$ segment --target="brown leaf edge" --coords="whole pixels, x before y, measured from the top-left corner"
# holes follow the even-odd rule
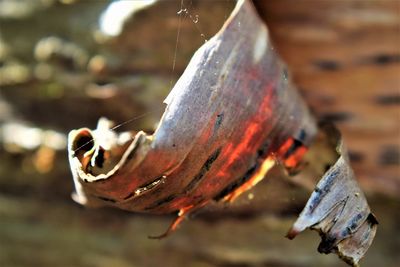
[[[378,221],[371,212],[366,199],[356,180],[350,165],[346,150],[339,131],[332,124],[324,124],[319,127],[335,144],[338,157],[337,161],[331,166],[318,183],[311,195],[303,210],[294,224],[287,234],[288,239],[292,239],[307,228],[318,231],[321,237],[321,242],[318,247],[318,251],[325,254],[334,253],[351,266],[359,266],[359,261],[364,255],[370,246],[376,233]]]

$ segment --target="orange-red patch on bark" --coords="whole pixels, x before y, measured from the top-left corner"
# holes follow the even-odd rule
[[[301,146],[295,149],[293,153],[291,154],[286,158],[284,158],[284,157],[287,152],[294,144],[294,138],[290,138],[279,148],[278,155],[281,159],[285,167],[290,168],[294,168],[298,166],[301,160],[305,154],[308,150],[306,146]]]
[[[262,180],[270,169],[275,165],[275,158],[271,156],[268,156],[263,162],[256,173],[245,183],[243,184],[238,188],[223,198],[224,202],[232,202],[239,196],[246,191],[250,189]]]

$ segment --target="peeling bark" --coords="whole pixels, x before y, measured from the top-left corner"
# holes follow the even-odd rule
[[[289,167],[295,167],[300,155],[311,142],[316,132],[316,125],[306,106],[288,79],[284,65],[278,58],[270,44],[267,29],[258,17],[250,2],[246,1],[237,7],[220,32],[206,43],[196,52],[185,71],[165,101],[167,107],[158,127],[153,135],[128,133],[127,142],[120,141],[126,134],[117,135],[106,120],[101,120],[97,130],[82,129],[70,132],[69,143],[71,166],[77,188],[77,200],[83,204],[108,204],[132,211],[158,213],[167,213],[181,210],[186,207],[194,207],[212,199],[234,199],[227,196],[248,182],[264,168],[269,166],[263,162],[268,158],[280,160]]]
[[[173,231],[186,214],[214,200],[231,201],[263,179],[270,168],[278,161],[290,171],[295,171],[317,132],[317,126],[309,111],[287,76],[287,71],[270,44],[267,28],[260,19],[250,1],[240,1],[219,33],[207,42],[196,52],[185,71],[165,101],[167,108],[153,136],[145,133],[116,133],[107,119],[101,119],[96,130],[82,129],[71,131],[69,138],[69,158],[76,189],[75,200],[82,204],[90,206],[108,205],[131,211],[157,214],[178,212],[178,218],[169,229]],[[351,257],[355,263],[366,250],[358,249],[363,239],[357,229],[366,230],[368,225],[362,224],[368,218],[369,208],[346,164],[338,163],[348,168],[335,168],[322,179],[321,193],[310,200],[306,218],[303,214],[289,235],[293,236],[307,227],[319,229],[325,238],[320,250],[328,254],[336,245],[344,257]],[[335,189],[340,183],[335,182],[339,177],[345,180],[349,190]],[[346,208],[349,201],[354,201],[356,192],[360,207]],[[332,215],[334,219],[316,226],[327,215]],[[350,226],[349,232],[344,233],[341,225]],[[374,227],[367,239],[369,245],[374,233]],[[346,192],[354,193],[353,197],[344,197]],[[337,227],[342,231],[339,235],[334,231]],[[311,225],[308,220],[310,216],[313,220]]]
[[[371,244],[375,235],[377,226],[377,220],[371,212],[365,197],[357,183],[352,170],[350,166],[348,156],[339,132],[332,126],[324,126],[320,128],[328,138],[332,139],[333,145],[332,149],[336,149],[338,158],[336,162],[330,167],[316,186],[305,207],[287,235],[288,238],[292,239],[298,234],[308,228],[318,231],[322,240],[318,248],[318,252],[328,254],[334,252],[347,263],[353,266],[358,266],[358,262],[364,255]]]

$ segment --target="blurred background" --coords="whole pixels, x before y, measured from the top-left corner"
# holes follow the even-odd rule
[[[292,241],[283,238],[308,198],[309,191],[283,176],[277,169],[259,185],[232,205],[212,205],[194,214],[171,236],[162,240],[150,240],[146,236],[162,233],[174,217],[141,215],[110,209],[86,209],[73,202],[70,196],[73,188],[66,152],[66,136],[70,130],[82,127],[94,128],[99,117],[104,116],[118,123],[128,122],[119,129],[153,131],[163,111],[162,102],[197,48],[218,31],[234,7],[236,1],[228,0],[161,0],[157,1],[145,0],[0,0],[0,266],[299,266],[347,266],[334,255],[321,255],[316,251],[319,241],[318,234],[308,231]],[[288,65],[294,81],[318,118],[335,122],[343,133],[357,177],[380,223],[375,241],[362,262],[362,266],[400,266],[400,137],[400,0],[339,1],[301,0],[255,1],[260,14],[268,24],[274,46]]]

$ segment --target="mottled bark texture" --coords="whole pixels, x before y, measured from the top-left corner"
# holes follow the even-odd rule
[[[308,227],[319,232],[322,240],[318,248],[318,252],[327,254],[333,252],[339,255],[344,261],[353,266],[358,266],[358,262],[365,254],[372,242],[376,232],[377,224],[377,220],[371,212],[367,202],[363,193],[355,179],[354,174],[350,166],[348,156],[339,132],[331,125],[322,125],[321,132],[331,141],[333,150],[336,149],[338,159],[326,172],[316,186],[305,207],[287,235],[287,237],[291,239]]]

